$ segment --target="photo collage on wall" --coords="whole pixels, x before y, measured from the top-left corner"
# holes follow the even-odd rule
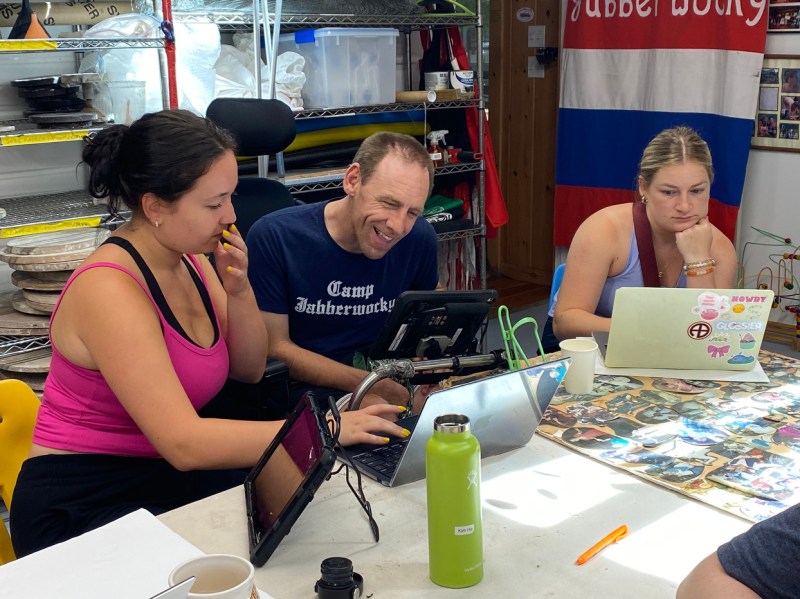
[[[800,151],[800,58],[782,57],[765,57],[761,71],[757,111],[753,132],[752,145],[761,148]]]
[[[800,3],[796,0],[769,0],[768,31],[781,32],[795,32],[800,31]]]

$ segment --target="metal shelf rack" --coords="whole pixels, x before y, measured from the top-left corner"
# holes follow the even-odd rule
[[[308,170],[309,171],[288,172],[287,176],[283,182],[293,194],[340,188],[345,169],[329,170],[320,171]],[[451,164],[436,168],[434,176],[439,176],[467,172],[477,172],[483,170],[483,161]]]
[[[317,108],[305,109],[295,113],[295,119],[344,116],[416,110],[432,110],[456,108],[478,107],[478,99],[467,99],[465,100],[458,100],[427,102],[398,102],[386,104],[321,109]]]
[[[475,86],[481,93],[473,99],[427,103],[423,102],[402,102],[371,106],[347,107],[327,109],[307,109],[296,114],[297,119],[328,117],[426,109],[475,108],[480,115],[477,122],[478,153],[483,154],[484,123],[482,115],[485,105],[483,94],[483,63],[482,56],[483,24],[480,0],[475,0],[473,14],[435,14],[427,13],[408,15],[294,14],[283,12],[278,23],[281,34],[302,29],[333,26],[344,27],[393,27],[406,35],[406,63],[411,66],[410,35],[412,31],[452,27],[472,27],[476,29],[477,51],[477,64],[475,70]],[[478,254],[478,286],[486,288],[485,186],[484,161],[451,165],[436,170],[436,176],[459,172],[477,171],[477,196],[472,209],[476,223],[475,228],[439,235],[440,240],[475,238]],[[177,11],[173,13],[174,19],[189,22],[213,22],[223,31],[253,31],[256,18],[260,27],[276,27],[273,16],[260,15],[256,4],[252,11]],[[328,171],[323,172],[297,173],[287,176],[285,183],[293,194],[341,187],[342,173]]]
[[[112,38],[108,39],[92,38],[55,38],[53,39],[19,40],[0,40],[0,54],[31,53],[61,51],[82,52],[99,50],[120,49],[165,48],[165,42],[163,38]]]
[[[0,220],[0,238],[7,238],[34,232],[94,226],[108,223],[107,207],[102,204],[95,204],[92,197],[85,191],[72,191],[68,192],[0,199],[0,207],[6,208],[7,216]]]
[[[38,336],[22,337],[14,336],[0,336],[0,357],[5,357],[40,349],[50,347],[49,336]]]
[[[309,15],[284,13],[280,20],[281,31],[287,32],[310,27],[341,26],[356,27],[393,27],[405,32],[428,28],[475,26],[478,21],[478,16],[417,14],[411,15],[362,15],[340,14]],[[174,19],[188,22],[213,22],[224,31],[250,30],[253,26],[253,16],[251,12],[209,12],[177,11],[173,13]],[[269,18],[268,25],[274,25],[274,21]]]

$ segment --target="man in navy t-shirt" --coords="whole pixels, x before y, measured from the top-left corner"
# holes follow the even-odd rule
[[[343,177],[344,198],[321,203],[296,206],[273,212],[259,219],[248,232],[249,262],[248,274],[269,333],[269,356],[287,362],[291,379],[302,383],[294,386],[294,398],[310,388],[323,395],[340,396],[355,389],[366,375],[364,359],[399,294],[407,290],[431,290],[437,287],[437,239],[434,230],[424,218],[420,218],[433,184],[433,166],[425,147],[412,137],[383,131],[365,139]],[[399,383],[386,379],[371,387],[371,392],[392,403],[405,404],[409,394]]]
[[[800,561],[800,505],[794,505],[775,515],[755,524],[748,530],[720,546],[716,552],[702,560],[680,585],[677,594],[677,599],[783,599],[800,597],[800,579],[797,568]]]

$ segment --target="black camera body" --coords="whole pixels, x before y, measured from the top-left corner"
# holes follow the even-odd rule
[[[363,579],[360,574],[353,572],[353,566],[350,559],[342,557],[330,557],[321,562],[321,578],[315,583],[315,591],[319,599],[357,599],[362,596],[364,587]]]

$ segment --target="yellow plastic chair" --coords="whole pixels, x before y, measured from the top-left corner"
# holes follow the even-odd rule
[[[32,442],[33,430],[40,404],[40,400],[29,386],[21,381],[13,379],[0,380],[0,457],[0,496],[8,509],[10,510],[12,496],[22,463],[28,456]],[[13,561],[15,557],[8,532],[5,526],[0,521],[0,565]]]

